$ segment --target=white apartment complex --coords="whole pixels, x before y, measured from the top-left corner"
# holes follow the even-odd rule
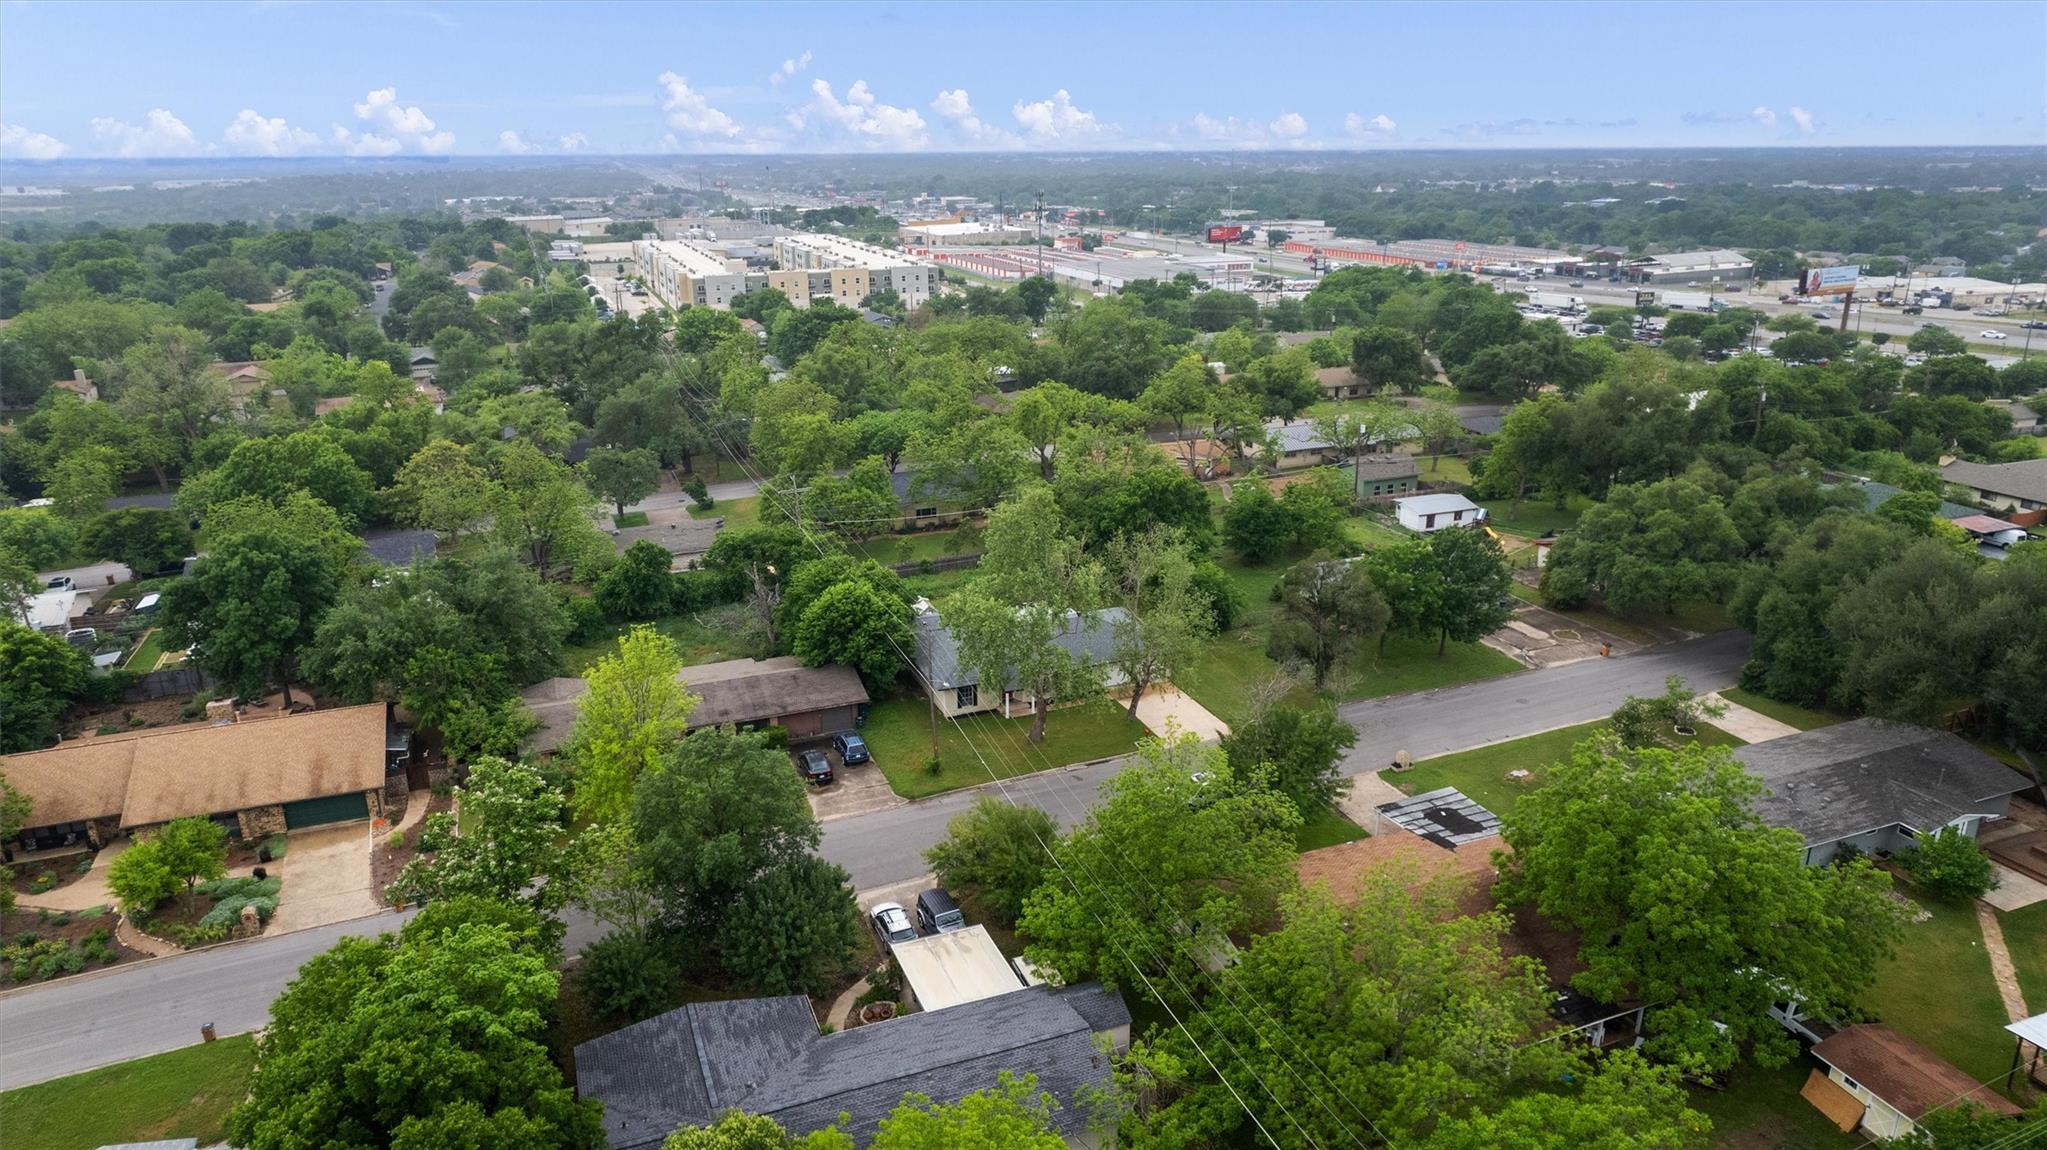
[[[672,308],[700,306],[726,310],[740,295],[769,288],[779,290],[799,308],[823,298],[851,309],[876,290],[893,289],[909,309],[928,301],[932,288],[932,264],[913,256],[833,236],[803,234],[775,236],[772,250],[781,270],[749,270],[745,260],[732,258],[707,241],[644,239],[633,242],[634,267],[656,297]]]

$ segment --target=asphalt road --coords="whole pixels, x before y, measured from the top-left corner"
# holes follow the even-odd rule
[[[10,992],[0,998],[0,1090],[192,1044],[207,1021],[222,1035],[251,1031],[265,1024],[268,1006],[303,962],[345,936],[395,929],[401,918],[388,914],[352,923],[241,943]],[[1348,774],[1381,768],[1402,748],[1418,759],[1592,720],[1608,714],[1629,694],[1658,694],[1667,675],[1682,674],[1700,691],[1732,685],[1748,652],[1748,636],[1730,632],[1625,656],[1519,673],[1453,688],[1344,705],[1340,714],[1360,729],[1360,740],[1343,765]],[[969,790],[824,824],[822,854],[848,870],[857,889],[906,881],[928,871],[921,852],[944,836],[947,823],[977,797]],[[1066,827],[1080,817],[1117,764],[1113,761],[1020,777],[1002,784],[1007,797],[1047,809]],[[567,944],[571,954],[597,935],[596,924],[572,916]],[[985,747],[990,756],[1018,757],[1021,747]]]

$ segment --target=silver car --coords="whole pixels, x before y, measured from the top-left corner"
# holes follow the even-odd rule
[[[878,903],[871,912],[871,921],[878,940],[885,946],[917,939],[919,933],[907,912],[898,903]]]

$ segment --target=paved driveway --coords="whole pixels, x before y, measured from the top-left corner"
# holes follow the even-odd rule
[[[797,750],[813,748],[824,752],[834,769],[835,783],[809,787],[808,797],[813,814],[820,822],[879,811],[906,802],[894,792],[882,771],[872,762],[848,767],[828,743],[802,745]]]
[[[371,845],[372,824],[366,820],[288,832],[287,851],[279,872],[283,880],[278,908],[266,930],[268,935],[339,923],[377,913],[382,908],[372,892]]]
[[[1150,688],[1138,701],[1136,716],[1152,733],[1163,736],[1169,728],[1183,734],[1192,733],[1200,742],[1213,742],[1230,733],[1228,725],[1170,682]],[[1127,691],[1124,698],[1118,701],[1127,707]]]

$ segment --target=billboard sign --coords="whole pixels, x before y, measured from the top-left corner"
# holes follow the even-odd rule
[[[1802,295],[1844,295],[1852,293],[1855,289],[1859,278],[1860,269],[1858,265],[1813,268],[1805,274]]]
[[[1639,308],[1653,306],[1656,302],[1656,295],[1655,291],[1636,290],[1635,295],[1635,306]]]
[[[1206,237],[1208,243],[1223,244],[1238,242],[1243,237],[1244,229],[1241,225],[1211,225],[1207,228]]]

